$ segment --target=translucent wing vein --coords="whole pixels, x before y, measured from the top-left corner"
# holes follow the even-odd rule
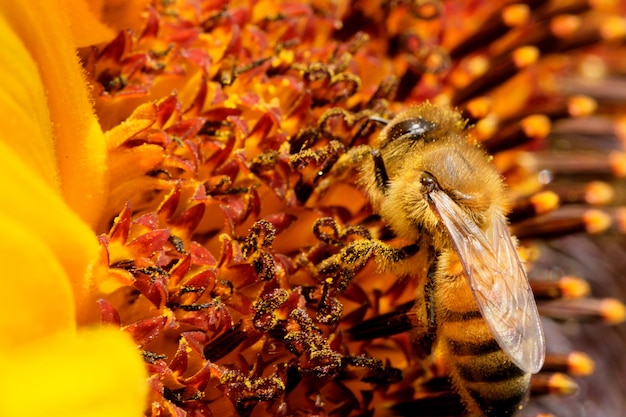
[[[445,192],[437,190],[430,193],[431,205],[437,213],[449,235],[462,265],[480,311],[498,344],[517,366],[526,372],[537,373],[543,365],[545,350],[544,336],[533,295],[529,285],[526,273],[522,265],[503,216],[497,212],[491,216],[489,229],[484,233]]]

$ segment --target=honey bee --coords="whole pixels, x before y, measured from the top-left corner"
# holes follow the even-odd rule
[[[421,337],[428,353],[432,350],[443,358],[449,369],[452,383],[472,415],[511,416],[522,407],[527,398],[531,374],[536,373],[542,368],[545,354],[544,337],[537,309],[525,270],[518,256],[515,242],[507,228],[505,213],[506,202],[505,187],[501,178],[482,149],[469,141],[466,124],[459,113],[448,108],[425,103],[400,113],[382,129],[376,145],[368,151],[372,155],[364,160],[360,169],[361,182],[376,212],[397,235],[426,250],[428,270],[419,285],[415,313],[425,329]]]

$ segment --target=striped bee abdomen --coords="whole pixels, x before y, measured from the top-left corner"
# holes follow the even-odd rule
[[[524,404],[528,395],[530,375],[512,363],[507,354],[502,351],[479,312],[464,275],[449,276],[435,281],[437,328],[437,350],[442,356],[447,364],[452,382],[468,408],[476,415],[491,417],[504,417],[514,415]]]

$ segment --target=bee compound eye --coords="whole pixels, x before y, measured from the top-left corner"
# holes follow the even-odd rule
[[[389,134],[389,138],[393,140],[402,139],[421,140],[425,134],[429,132],[435,128],[435,124],[421,118],[414,118],[396,122],[390,129]]]
[[[426,172],[424,172],[420,180],[422,187],[422,191],[425,193],[429,193],[433,191],[435,189],[436,185],[436,181],[434,177],[430,173]]]

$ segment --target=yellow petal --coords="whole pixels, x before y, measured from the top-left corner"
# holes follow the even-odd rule
[[[144,409],[147,389],[146,372],[138,351],[127,335],[112,327],[80,332],[77,336],[62,334],[24,346],[17,350],[3,353],[0,357],[2,402],[0,400],[0,416],[38,417],[43,416],[84,417],[139,417]]]
[[[98,258],[99,245],[93,231],[70,209],[56,192],[37,175],[4,141],[0,142],[0,213],[7,224],[23,231],[1,228],[3,232],[0,243],[6,249],[1,252],[5,280],[31,280],[33,285],[37,285],[38,280],[46,280],[44,270],[39,270],[38,254],[34,252],[39,246],[39,242],[57,261],[63,271],[66,280],[73,290],[78,315],[82,314],[88,295],[91,277],[93,273],[91,263]],[[29,236],[33,243],[32,251],[28,239],[21,236]],[[68,302],[65,296],[57,302],[61,303]],[[33,299],[33,304],[41,301]]]
[[[0,2],[0,40],[3,46],[0,60],[0,74],[2,78],[0,111],[6,115],[18,114],[18,118],[0,131],[1,139],[10,142],[13,149],[51,185],[60,189],[66,201],[74,211],[90,225],[97,225],[108,190],[105,172],[106,154],[103,134],[93,113],[86,83],[76,55],[74,37],[82,32],[69,17],[80,18],[80,14],[71,14],[74,3],[66,0],[55,0],[46,2]]]
[[[4,117],[0,127],[0,139],[8,146],[35,172],[52,187],[60,187],[58,175],[58,171],[52,138],[52,128],[45,95],[45,90],[40,79],[37,66],[6,18],[5,14],[0,14],[0,41],[2,45],[0,57],[0,114],[11,116]]]
[[[97,14],[93,13],[92,3],[87,4],[85,1],[67,0],[63,0],[63,13],[67,15],[71,23],[71,29],[73,37],[74,47],[81,47],[95,45],[109,41],[115,37],[117,32],[107,26],[97,18]]]
[[[148,6],[152,0],[94,0],[89,4],[93,11],[99,12],[102,20],[112,27],[120,30],[129,29],[139,30],[143,28],[143,24],[145,20],[146,12]]]
[[[1,351],[44,337],[59,331],[73,331],[76,325],[73,294],[66,274],[55,255],[33,230],[26,227],[0,212],[0,229],[3,235],[0,241],[0,252],[3,256],[2,291],[6,295],[0,305],[0,346]]]

